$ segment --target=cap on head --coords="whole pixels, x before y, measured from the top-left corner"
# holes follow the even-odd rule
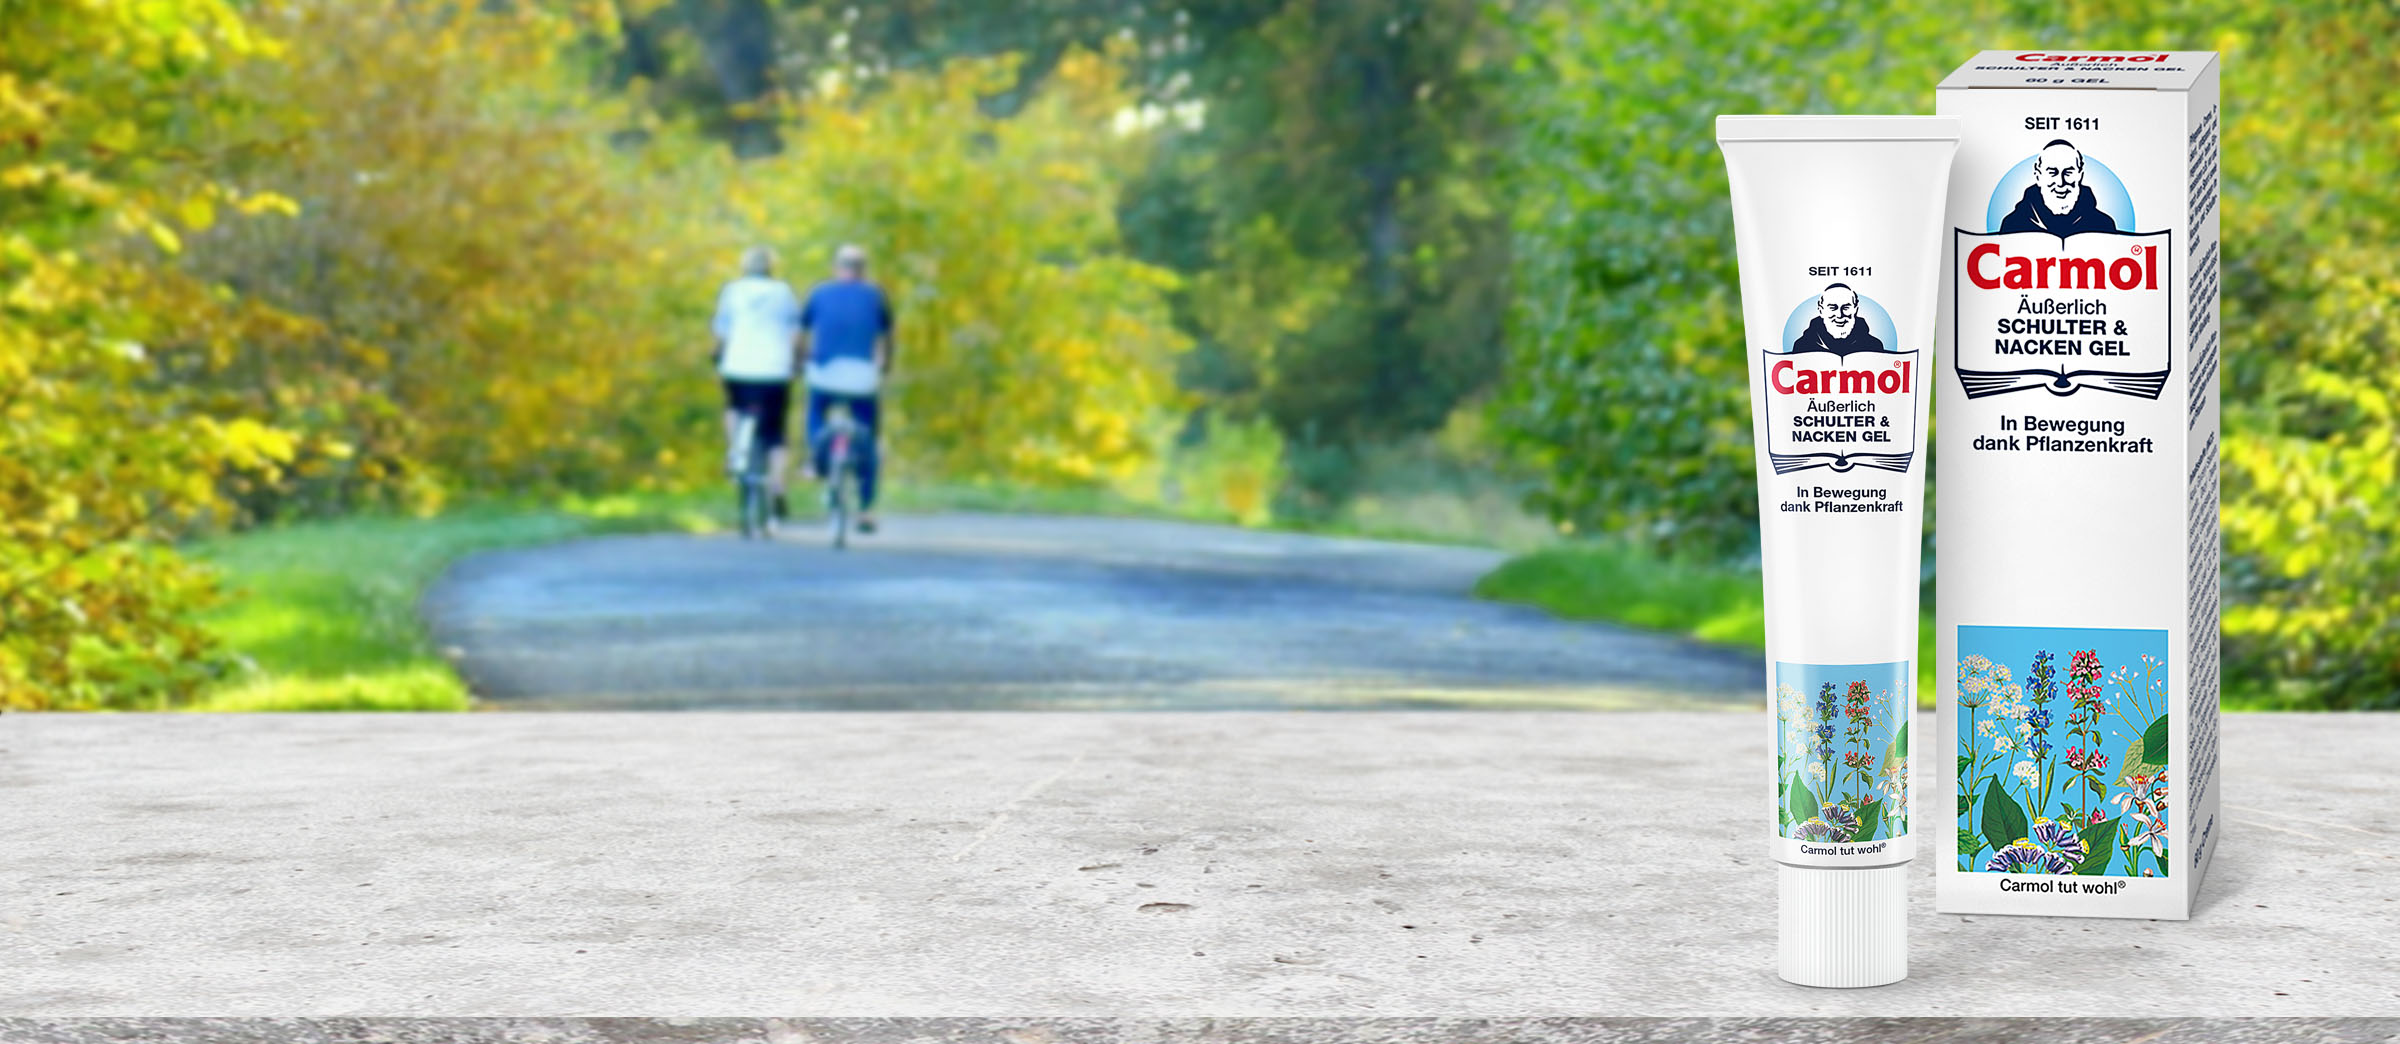
[[[772,273],[776,260],[773,250],[765,246],[753,246],[743,252],[740,263],[741,272],[748,276],[765,276]]]
[[[848,272],[862,271],[867,264],[868,256],[864,248],[855,244],[843,244],[837,248],[833,257],[836,269]]]

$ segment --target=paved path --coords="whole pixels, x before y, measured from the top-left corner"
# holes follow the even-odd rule
[[[1473,601],[1468,589],[1503,556],[1488,550],[1321,537],[1157,521],[1027,516],[946,515],[899,518],[848,553],[831,552],[811,533],[773,545],[677,535],[602,539],[470,557],[434,587],[423,605],[433,631],[480,696],[512,707],[885,709],[1393,707],[1678,707],[1755,701],[1761,668],[1755,656],[1641,631],[1559,621],[1532,609]]]
[[[1930,912],[1931,863],[1917,864],[1911,980],[1871,991],[1809,990],[1776,980],[1767,804],[1752,784],[1769,738],[1759,713],[1169,713],[1043,713],[325,716],[0,716],[0,1014],[380,1015],[1197,1016],[1286,1015],[2041,1016],[2044,1042],[2109,1039],[2055,1029],[2072,1017],[2400,1016],[2400,814],[2391,797],[2400,715],[2230,716],[2224,721],[2223,843],[2192,922],[1943,916]]]

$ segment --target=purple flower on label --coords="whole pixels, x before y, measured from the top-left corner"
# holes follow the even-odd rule
[[[1991,872],[2030,874],[2064,874],[2072,871],[2073,865],[2062,857],[2026,840],[2019,840],[1995,853],[1985,864],[1984,871]]]
[[[1798,825],[1794,831],[1794,836],[1800,840],[1815,841],[1832,840],[1836,838],[1834,827],[1820,818],[1813,818]]]
[[[1839,804],[1826,804],[1821,807],[1821,819],[1838,830],[1842,838],[1847,839],[1854,835],[1859,826],[1858,817],[1853,811]]]
[[[2070,824],[2051,821],[2048,817],[2034,820],[2030,840],[2047,851],[2065,859],[2070,870],[2085,857],[2087,850],[2083,840]]]

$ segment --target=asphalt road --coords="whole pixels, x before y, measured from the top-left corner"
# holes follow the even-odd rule
[[[867,709],[1515,707],[1668,708],[1755,703],[1762,669],[1755,656],[1638,630],[1556,620],[1539,611],[1473,600],[1471,585],[1504,556],[1489,550],[1323,537],[1158,521],[1034,516],[943,515],[889,519],[882,533],[835,553],[812,528],[774,544],[678,535],[622,537],[479,555],[462,562],[428,593],[423,608],[436,639],[480,696],[502,707]]]

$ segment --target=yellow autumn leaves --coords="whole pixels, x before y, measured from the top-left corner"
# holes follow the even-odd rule
[[[1184,347],[1164,304],[1172,276],[1124,255],[1115,225],[1116,190],[1139,145],[1108,118],[1132,104],[1117,60],[1072,54],[1021,111],[1001,119],[978,102],[1012,73],[999,59],[898,76],[869,93],[830,84],[803,106],[781,109],[783,154],[743,163],[694,128],[663,121],[593,75],[588,46],[616,31],[612,4],[351,3],[323,0],[241,9],[216,0],[158,0],[134,6],[40,0],[0,24],[0,554],[0,708],[159,706],[193,694],[228,668],[190,616],[220,592],[171,548],[194,531],[297,515],[372,509],[429,509],[454,496],[618,491],[705,483],[716,391],[708,363],[707,310],[743,246],[771,242],[804,289],[840,241],[865,243],[899,313],[902,358],[887,421],[902,474],[1075,484],[1123,479],[1154,458],[1176,400],[1171,359]]]

